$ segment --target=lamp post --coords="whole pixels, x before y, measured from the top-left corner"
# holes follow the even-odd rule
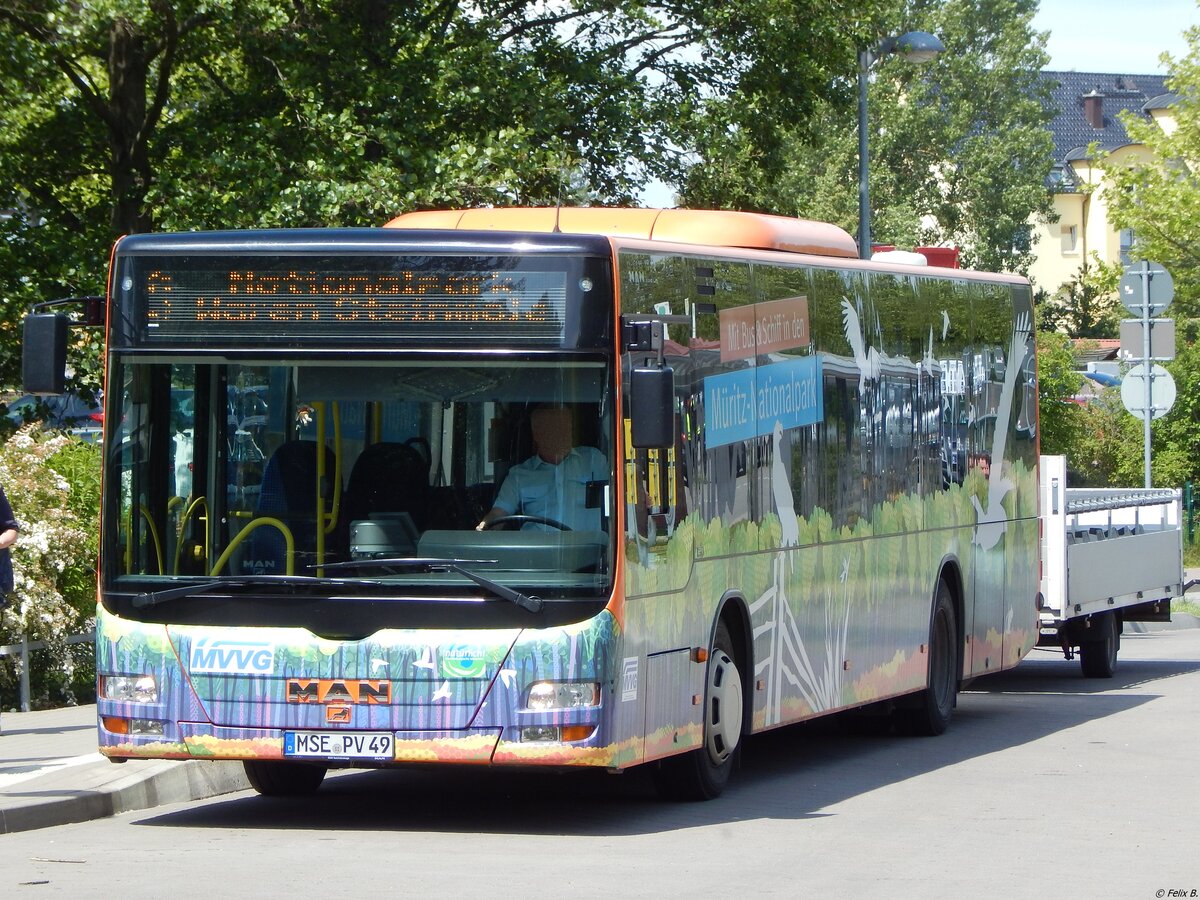
[[[909,32],[900,36],[887,38],[874,50],[866,48],[860,50],[858,56],[858,89],[859,191],[859,254],[861,259],[869,259],[871,255],[871,239],[868,170],[867,104],[868,71],[875,61],[888,53],[897,53],[910,62],[918,63],[932,60],[946,49],[941,41],[934,35],[924,32]]]

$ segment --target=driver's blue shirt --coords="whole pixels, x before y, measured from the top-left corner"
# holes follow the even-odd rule
[[[576,447],[558,464],[550,463],[536,455],[510,468],[493,505],[509,515],[519,514],[549,518],[562,523],[574,530],[599,530],[601,526],[601,509],[586,507],[586,485],[590,482],[608,482],[608,461],[600,451],[591,447]]]

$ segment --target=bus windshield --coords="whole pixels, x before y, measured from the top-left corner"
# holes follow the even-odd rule
[[[612,365],[600,358],[561,354],[496,356],[445,353],[416,359],[402,355],[316,359],[309,356],[218,359],[208,356],[117,355],[110,380],[112,412],[106,478],[120,489],[110,491],[105,548],[106,590],[136,596],[164,590],[174,605],[206,603],[205,592],[173,589],[226,578],[242,592],[269,593],[277,575],[279,590],[294,594],[313,576],[315,598],[330,596],[328,579],[337,579],[338,594],[391,602],[399,595],[418,600],[496,599],[496,585],[547,601],[607,598],[613,566],[613,462]],[[441,565],[414,565],[413,560],[444,561]]]

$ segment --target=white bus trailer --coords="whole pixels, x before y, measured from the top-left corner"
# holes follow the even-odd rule
[[[1041,456],[1042,573],[1039,647],[1060,647],[1068,660],[1078,654],[1085,677],[1111,677],[1115,669],[1124,622],[1169,622],[1171,599],[1182,596],[1185,588],[1182,561],[1181,496],[1178,490],[1117,488],[1091,489],[1068,487],[1065,456]]]

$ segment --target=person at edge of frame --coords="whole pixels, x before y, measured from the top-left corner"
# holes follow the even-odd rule
[[[0,486],[0,610],[8,604],[8,596],[14,589],[14,575],[11,557],[10,548],[16,541],[19,533],[19,525],[15,518],[12,508],[5,494],[2,486]]]

